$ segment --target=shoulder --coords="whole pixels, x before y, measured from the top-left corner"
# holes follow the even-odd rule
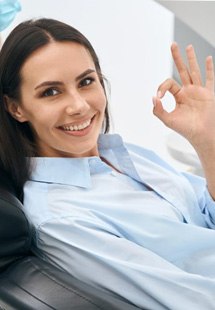
[[[152,150],[146,148],[135,144],[125,142],[125,145],[131,157],[135,158],[144,159],[150,162],[163,167],[163,168],[175,173],[178,174],[179,172],[166,161],[156,153]]]

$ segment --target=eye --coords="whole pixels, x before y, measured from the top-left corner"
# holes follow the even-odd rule
[[[45,90],[42,94],[43,97],[46,97],[55,96],[59,94],[59,91],[57,89],[53,88],[49,88]]]
[[[85,87],[91,85],[95,80],[95,79],[91,77],[88,77],[84,78],[84,79],[80,81],[79,86],[80,87]]]

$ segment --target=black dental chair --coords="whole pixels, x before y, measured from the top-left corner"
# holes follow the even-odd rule
[[[31,226],[24,214],[22,208],[22,204],[18,199],[12,186],[10,181],[5,173],[0,171],[0,310],[48,310],[52,309],[63,310],[96,310],[100,309],[107,310],[132,310],[139,309],[117,296],[98,290],[87,285],[36,257],[30,252],[31,240]]]

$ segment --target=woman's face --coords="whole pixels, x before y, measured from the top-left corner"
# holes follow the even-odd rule
[[[102,126],[106,104],[106,97],[97,73],[91,56],[87,50],[82,46],[73,42],[52,42],[33,53],[24,64],[21,70],[21,76],[22,80],[21,89],[21,102],[16,109],[16,119],[22,122],[28,121],[33,129],[35,134],[39,153],[40,156],[49,157],[79,157],[98,156],[97,141]]]

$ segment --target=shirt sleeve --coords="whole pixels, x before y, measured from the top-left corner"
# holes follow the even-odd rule
[[[161,310],[172,309],[176,310],[187,309],[195,309],[197,304],[199,309],[214,309],[214,294],[215,282],[211,279],[206,279],[199,275],[187,273],[156,254],[139,245],[128,240],[117,234],[113,227],[96,218],[92,214],[88,216],[64,217],[59,219],[53,219],[42,224],[37,231],[37,256],[42,252],[42,257],[76,277],[87,283],[123,297],[130,302],[141,308]]]
[[[195,193],[202,213],[209,228],[215,229],[215,202],[211,196],[207,188],[207,186],[205,178],[201,177],[188,173],[182,173],[189,182],[193,188]]]

